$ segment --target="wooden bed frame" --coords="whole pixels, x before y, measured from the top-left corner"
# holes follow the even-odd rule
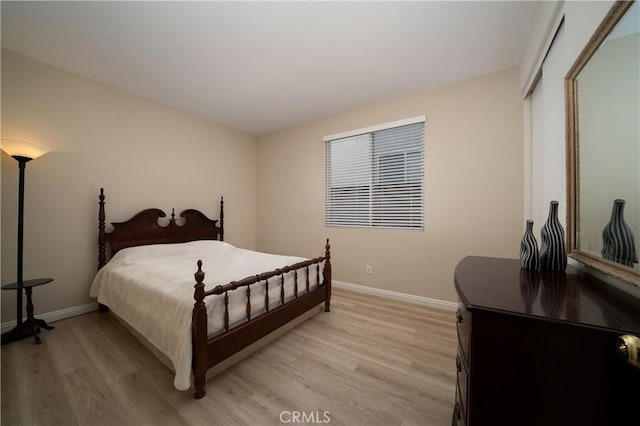
[[[195,385],[195,399],[205,397],[206,371],[282,326],[324,302],[325,311],[330,312],[331,280],[330,246],[327,238],[323,256],[252,276],[205,291],[204,276],[201,260],[197,260],[197,270],[195,274],[194,296],[195,302],[192,314],[192,338],[193,352],[192,369]],[[141,211],[125,222],[112,223],[114,230],[105,233],[105,201],[104,191],[101,187],[99,198],[98,270],[107,263],[107,242],[110,247],[110,257],[123,248],[153,244],[178,243],[199,240],[224,240],[224,203],[222,197],[220,203],[220,220],[212,220],[198,210],[188,209],[179,214],[187,221],[182,225],[177,225],[174,210],[167,226],[159,226],[158,219],[167,216],[162,210],[154,208]],[[224,295],[224,332],[209,339],[207,328],[207,315],[204,299],[213,295]],[[247,296],[246,321],[236,326],[229,326],[228,295],[229,291],[245,291]],[[251,285],[263,281],[266,287],[264,308],[265,312],[253,318],[250,301]],[[284,274],[294,271],[294,299],[285,303],[284,294]],[[280,305],[270,309],[268,290],[272,277],[280,287]],[[319,285],[315,289],[309,290],[309,278],[314,272]],[[304,283],[299,295],[298,273],[303,275]],[[319,280],[320,266],[323,262],[323,283]],[[100,311],[108,312],[109,308],[100,303]]]

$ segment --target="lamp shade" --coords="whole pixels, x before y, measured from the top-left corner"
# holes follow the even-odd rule
[[[0,148],[8,154],[14,157],[18,156],[33,159],[37,158],[51,151],[51,148],[31,142],[14,139],[2,138],[0,144]]]

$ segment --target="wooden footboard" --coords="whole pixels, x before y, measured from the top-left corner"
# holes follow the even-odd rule
[[[198,269],[194,276],[196,281],[194,293],[195,302],[192,317],[193,355],[192,367],[195,384],[195,399],[205,397],[206,370],[302,314],[324,302],[326,312],[330,312],[331,279],[330,244],[327,238],[324,256],[301,262],[279,269],[218,286],[211,290],[205,291],[204,279],[205,274],[202,270],[202,261],[197,261]],[[207,316],[204,298],[213,295],[224,295],[224,333],[208,339]],[[246,321],[235,327],[229,327],[228,292],[245,290],[247,298]],[[250,298],[251,284],[265,282],[264,313],[253,318]],[[269,291],[270,279],[275,277],[280,287],[280,305],[275,308],[270,308]],[[294,272],[294,299],[285,303],[284,290],[284,274]],[[310,275],[315,272],[317,287],[310,291]],[[300,271],[304,271],[304,283],[299,283],[298,276]],[[320,280],[320,265],[324,262],[322,284]]]

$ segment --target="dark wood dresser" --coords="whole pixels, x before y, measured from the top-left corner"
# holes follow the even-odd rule
[[[640,425],[640,369],[626,362],[618,353],[618,336],[626,334],[640,336],[640,300],[571,267],[564,273],[541,272],[521,270],[519,260],[482,257],[466,257],[455,268],[455,285],[460,301],[457,317],[458,340],[456,401],[453,418],[453,425],[490,426],[537,426]]]

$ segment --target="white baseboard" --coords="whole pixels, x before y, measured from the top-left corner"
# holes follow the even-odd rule
[[[458,304],[454,302],[447,301],[408,294],[387,290],[370,287],[341,281],[332,280],[332,287],[339,288],[352,291],[401,301],[451,311],[456,311]]]
[[[39,319],[41,319],[48,323],[57,321],[91,312],[98,310],[98,303],[89,303],[91,304],[82,305],[47,313],[34,315]],[[14,320],[1,324],[0,328],[2,333],[9,331],[15,327],[18,322]]]

